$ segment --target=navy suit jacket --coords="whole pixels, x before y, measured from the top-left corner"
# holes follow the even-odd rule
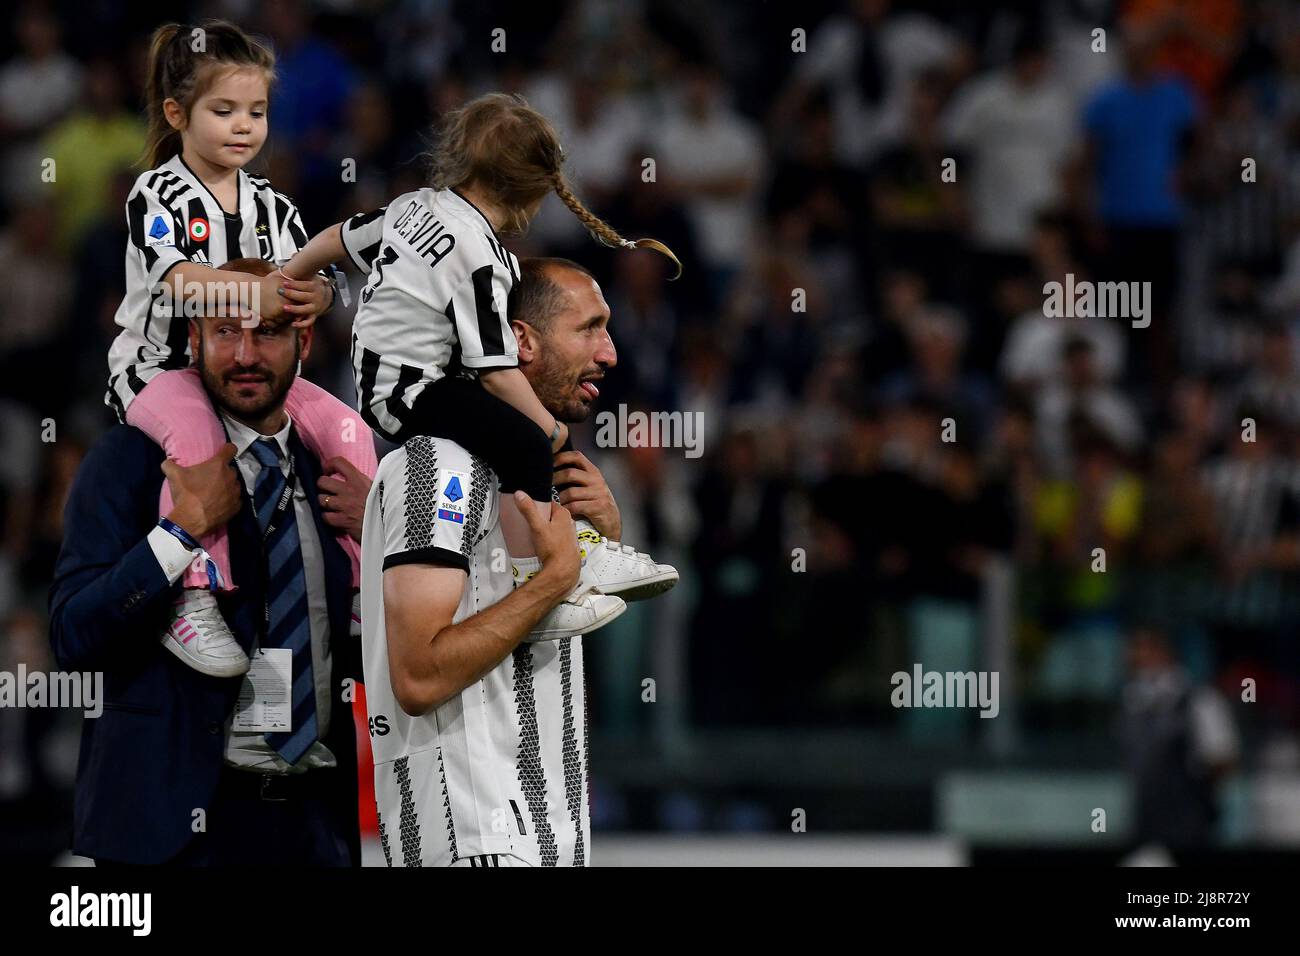
[[[104,710],[99,718],[84,720],[75,791],[73,849],[84,856],[128,863],[163,863],[178,854],[193,837],[194,809],[209,807],[224,760],[225,725],[233,710],[242,679],[208,677],[188,667],[163,647],[160,640],[181,585],[168,583],[146,538],[157,522],[163,452],[151,439],[133,427],[117,424],[94,445],[79,469],[65,511],[64,537],[50,592],[51,646],[62,670],[104,672]],[[342,684],[345,678],[360,679],[360,654],[350,635],[351,598],[349,561],[330,527],[323,523],[315,490],[321,467],[291,429],[289,442],[297,473],[308,493],[324,558],[332,663],[331,729],[323,741],[338,760],[338,768],[308,770],[328,788],[337,833],[346,839],[355,866],[360,863],[355,729],[350,705],[343,701]],[[232,575],[238,588],[218,598],[226,622],[246,651],[250,650],[264,623],[263,558],[260,530],[246,495],[240,513],[228,524]]]

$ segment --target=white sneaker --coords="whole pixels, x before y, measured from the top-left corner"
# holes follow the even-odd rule
[[[174,606],[174,616],[163,638],[164,646],[190,667],[202,673],[216,677],[230,677],[239,676],[249,671],[250,661],[223,618],[214,595],[207,589],[185,588]]]
[[[566,598],[539,621],[524,641],[532,643],[558,640],[591,633],[620,616],[626,609],[626,602],[618,597],[603,594],[596,590],[584,568],[578,583]],[[540,561],[532,559],[517,562],[513,564],[514,583],[517,588],[534,576],[540,568]]]
[[[618,596],[629,602],[651,598],[670,590],[679,581],[679,574],[673,566],[656,563],[651,556],[603,536],[586,519],[577,519],[579,549],[584,561],[584,580],[588,575],[603,594]]]
[[[618,597],[591,592],[574,600],[566,600],[558,605],[540,621],[525,640],[530,643],[559,640],[592,633],[620,616],[627,608],[625,601]]]

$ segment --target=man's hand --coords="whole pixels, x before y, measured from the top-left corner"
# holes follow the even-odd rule
[[[528,525],[542,568],[537,577],[547,577],[562,593],[567,594],[578,582],[581,564],[573,519],[563,508],[551,507],[549,521],[542,516],[535,503],[525,492],[515,491],[514,496],[520,512]]]
[[[579,579],[580,561],[573,520],[562,507],[551,507],[549,520],[542,516],[538,506],[523,492],[515,492],[515,500],[530,530],[542,567],[532,579],[492,605],[457,623],[452,623],[468,578],[464,570],[415,563],[395,565],[383,572],[383,598],[389,662],[389,680],[399,706],[407,714],[417,717],[442,704],[495,668],[572,589]]]
[[[189,467],[181,467],[170,459],[163,461],[161,468],[170,485],[174,507],[166,517],[197,539],[222,526],[237,514],[241,505],[242,488],[236,470],[231,464],[236,450],[234,443],[226,442],[213,458]]]
[[[573,516],[586,518],[604,536],[613,540],[621,540],[621,514],[602,474],[586,456],[575,450],[556,455],[553,483],[560,488],[559,501]]]
[[[317,485],[323,520],[333,528],[343,530],[357,542],[361,541],[364,513],[372,481],[345,458],[337,456],[324,463],[324,469],[327,473],[320,478]]]

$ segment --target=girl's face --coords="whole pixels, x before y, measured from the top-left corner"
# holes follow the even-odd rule
[[[267,137],[268,82],[264,72],[255,68],[235,68],[225,67],[192,106],[187,120],[180,105],[170,98],[164,105],[168,121],[173,127],[182,131],[185,148],[212,165],[227,168],[242,168],[258,154]]]

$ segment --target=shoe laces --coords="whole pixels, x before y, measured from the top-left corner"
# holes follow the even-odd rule
[[[184,617],[190,621],[192,627],[206,631],[219,628],[225,623],[218,607],[211,606],[196,609],[185,613]]]

